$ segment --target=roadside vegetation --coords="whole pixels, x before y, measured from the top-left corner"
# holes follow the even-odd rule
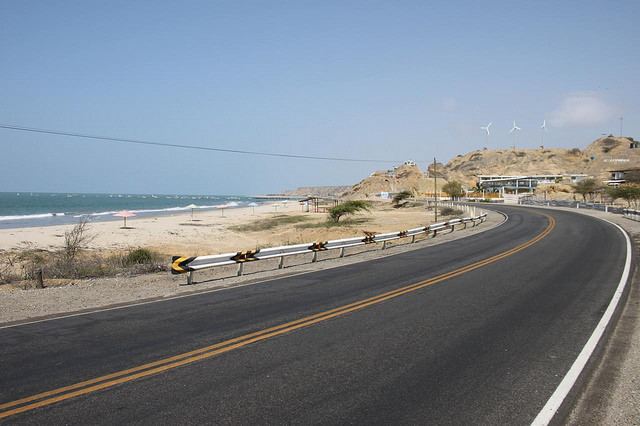
[[[407,190],[404,190],[394,196],[392,200],[392,206],[395,208],[401,208],[406,207],[409,205],[409,201],[413,196],[412,192]]]
[[[329,209],[329,221],[335,222],[337,224],[340,220],[343,217],[355,214],[364,211],[368,212],[371,208],[371,203],[367,201],[357,200],[350,200],[339,204],[333,208]]]
[[[443,216],[458,216],[463,214],[463,211],[461,210],[449,207],[442,207],[444,208],[440,209],[440,214]]]
[[[593,201],[597,193],[602,192],[602,187],[597,183],[595,179],[585,179],[576,183],[573,187],[574,192],[582,196],[585,203],[589,197],[589,200]]]
[[[451,197],[451,199],[456,200],[464,196],[465,192],[463,188],[461,183],[457,181],[451,181],[442,186],[442,191]]]
[[[61,249],[52,251],[37,249],[26,242],[21,249],[3,253],[0,257],[0,284],[23,282],[25,287],[41,287],[47,284],[47,280],[63,280],[104,277],[122,275],[133,275],[166,270],[166,259],[155,251],[145,248],[133,248],[124,252],[104,254],[89,250],[88,246],[94,238],[88,231],[88,222],[84,219],[64,234],[64,244]]]
[[[362,217],[356,218],[348,218],[344,219],[339,222],[336,222],[332,220],[328,220],[319,222],[309,223],[304,223],[296,225],[296,228],[301,229],[326,228],[326,229],[335,228],[346,228],[350,227],[359,226],[370,222],[370,218]]]
[[[608,187],[606,190],[607,195],[615,202],[618,199],[622,199],[627,203],[627,207],[632,208],[630,207],[638,208],[640,205],[640,185],[636,184],[625,184],[617,187]]]
[[[309,216],[297,215],[292,216],[288,215],[277,215],[269,218],[257,220],[247,224],[230,227],[230,229],[239,232],[254,232],[268,230],[284,225],[289,225],[296,224],[310,220]]]

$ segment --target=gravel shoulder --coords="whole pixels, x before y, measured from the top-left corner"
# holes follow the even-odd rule
[[[485,222],[475,227],[469,227],[450,233],[440,234],[435,238],[424,238],[412,244],[398,243],[389,244],[386,250],[380,250],[380,244],[374,250],[368,246],[349,249],[344,258],[329,258],[337,255],[336,251],[321,253],[317,263],[307,263],[310,259],[310,255],[293,256],[286,260],[287,267],[281,270],[275,269],[260,272],[256,269],[270,267],[268,261],[258,262],[244,266],[246,275],[240,277],[232,276],[235,270],[235,265],[203,271],[195,275],[194,284],[189,286],[181,285],[186,282],[186,275],[173,276],[166,273],[149,274],[130,277],[119,277],[79,280],[64,286],[25,290],[6,285],[0,287],[0,326],[4,326],[58,316],[77,314],[98,309],[117,308],[139,303],[152,303],[159,300],[177,297],[186,297],[203,292],[218,291],[233,287],[253,284],[281,277],[306,273],[375,259],[446,242],[484,232],[497,226],[504,222],[504,217],[500,214],[489,211]],[[277,260],[273,260],[271,267],[277,268]]]

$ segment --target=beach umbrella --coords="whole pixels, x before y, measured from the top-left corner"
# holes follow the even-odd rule
[[[122,229],[127,228],[126,221],[127,217],[132,217],[136,216],[136,214],[130,211],[124,210],[118,212],[113,215],[115,217],[123,217],[124,221],[124,225]]]
[[[252,203],[247,204],[252,207],[252,215],[256,214],[255,213],[255,207],[259,205],[258,204],[254,202],[250,202]]]
[[[198,206],[194,204],[189,204],[191,205],[186,206],[186,208],[190,208],[191,210],[191,221],[195,220],[194,219],[193,217],[194,213],[194,209],[197,208],[198,208]]]

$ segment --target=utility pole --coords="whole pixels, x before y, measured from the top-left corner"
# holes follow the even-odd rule
[[[434,220],[437,224],[438,218],[438,205],[437,184],[437,171],[436,158],[434,157],[433,167],[434,179],[434,208],[435,218]]]

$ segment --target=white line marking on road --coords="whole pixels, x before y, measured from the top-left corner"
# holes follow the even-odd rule
[[[624,292],[629,276],[631,265],[631,258],[632,252],[630,239],[626,232],[618,225],[606,219],[598,218],[617,227],[624,236],[626,240],[626,245],[627,251],[624,269],[616,290],[605,312],[589,339],[565,376],[545,405],[531,424],[533,426],[545,426],[549,424],[578,379],[596,348],[611,320]]]

